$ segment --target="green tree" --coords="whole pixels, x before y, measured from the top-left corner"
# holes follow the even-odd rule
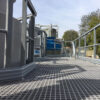
[[[81,23],[79,27],[80,27],[80,33],[83,34],[87,31],[94,27],[95,26],[100,23],[100,9],[97,9],[99,10],[89,13],[91,14],[85,15],[83,16],[81,20]],[[90,32],[92,33],[88,35],[87,38],[87,45],[92,45],[94,41],[93,37],[94,38],[93,32]],[[99,43],[100,43],[100,28],[97,28],[96,33],[96,42]],[[100,56],[100,46],[97,46],[97,51],[96,51],[99,56]],[[91,48],[92,47],[88,48],[91,49]]]
[[[64,41],[72,41],[78,37],[78,32],[74,30],[67,30],[66,32],[65,30],[63,37]],[[71,45],[72,44],[68,43],[64,45],[66,46],[66,45],[71,47]]]
[[[79,26],[81,35],[82,34],[83,34],[88,31],[88,30],[92,28],[98,24],[100,23],[100,9],[99,9],[96,11],[92,12],[87,15],[82,16],[81,20],[81,24]]]

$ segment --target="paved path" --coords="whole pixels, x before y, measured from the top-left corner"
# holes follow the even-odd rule
[[[71,59],[69,59],[65,57],[58,57],[52,58],[46,57],[48,58],[43,59],[31,73],[25,77],[23,81],[22,80],[9,82],[4,83],[0,83],[0,100],[100,100],[100,66],[92,64],[88,62],[79,60]]]

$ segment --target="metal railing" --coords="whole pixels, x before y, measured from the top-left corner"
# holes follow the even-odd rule
[[[85,52],[84,56],[86,56],[86,51],[88,47],[93,47],[93,52],[94,50],[93,57],[96,58],[96,50],[97,48],[95,47],[100,46],[100,43],[97,43],[96,40],[96,36],[97,38],[96,33],[96,29],[100,27],[100,24],[99,24],[97,25],[91,29],[87,32],[81,35],[81,36],[74,40],[74,44],[78,39],[79,43],[79,48],[78,46],[79,50],[79,55],[80,53],[80,48],[84,47],[82,48],[84,48],[84,54]],[[87,43],[85,42],[87,42],[86,38],[88,37],[85,37],[89,34],[92,34],[89,32],[93,32],[93,36],[94,34],[93,39],[93,44],[91,45],[87,45]],[[85,39],[84,40],[84,45],[85,46],[81,46],[81,38]]]
[[[100,24],[99,24],[97,25],[91,29],[87,32],[83,34],[74,40],[72,41],[64,41],[67,42],[71,42],[75,50],[75,55],[73,55],[77,58],[80,58],[81,59],[90,61],[94,63],[100,64],[100,54],[98,60],[97,58],[97,46],[100,46],[100,43],[97,43],[97,39],[96,41],[97,37],[96,31],[98,27],[99,28],[100,28]],[[91,46],[93,53],[93,57],[87,57],[86,54],[88,48],[90,48]],[[87,43],[87,37],[90,33],[90,36],[92,36],[92,39],[93,43],[91,44]],[[83,38],[83,45],[81,45],[81,41]],[[82,56],[81,51],[82,49],[84,51]],[[92,35],[93,32],[93,37]]]

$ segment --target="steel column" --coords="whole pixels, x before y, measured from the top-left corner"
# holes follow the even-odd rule
[[[42,57],[42,34],[40,34],[40,57]]]
[[[26,39],[27,25],[27,0],[23,0],[23,4],[22,13],[22,27],[21,40],[21,65],[27,64],[26,63]]]
[[[12,54],[12,35],[13,21],[13,2],[14,4],[15,0],[7,0],[6,8],[7,6],[6,11],[6,29],[8,32],[7,36],[6,37],[6,57],[5,61],[6,65],[3,67],[7,66],[8,68],[11,64],[11,60],[13,55]]]
[[[34,59],[33,55],[34,56],[34,31],[35,21],[35,17],[33,16],[31,16],[29,24],[29,38],[30,36],[33,40],[29,39],[29,46],[28,50],[29,48],[28,53],[28,60],[29,62],[33,62],[33,57]]]

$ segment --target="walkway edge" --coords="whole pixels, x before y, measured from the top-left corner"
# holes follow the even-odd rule
[[[35,68],[38,63],[39,62],[34,62],[29,64],[28,64],[21,67],[12,69],[8,69],[4,70],[5,69],[1,70],[0,71],[0,81],[9,80],[14,79],[23,78],[25,76]]]

